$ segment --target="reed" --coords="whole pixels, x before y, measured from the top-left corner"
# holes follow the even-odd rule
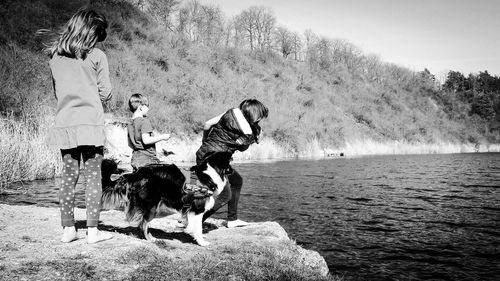
[[[52,178],[60,172],[61,166],[58,153],[45,144],[45,139],[47,126],[45,121],[41,122],[33,119],[20,120],[16,120],[12,119],[0,119],[0,155],[3,155],[0,159],[0,188],[4,188],[7,185],[13,182]]]
[[[232,158],[236,162],[261,161],[300,158],[312,158],[337,157],[342,154],[346,156],[380,155],[401,154],[434,154],[484,152],[500,152],[500,145],[487,144],[459,143],[446,141],[424,142],[389,141],[377,141],[369,139],[353,139],[335,146],[329,146],[321,143],[319,139],[315,138],[305,141],[297,151],[292,150],[285,145],[281,145],[269,137],[264,137],[259,144],[254,144],[247,150],[243,152],[236,152]],[[157,143],[157,154],[162,162],[179,164],[188,163],[195,163],[195,154],[201,143],[201,137],[190,138],[183,135],[174,135],[167,141]],[[107,149],[108,153],[106,157],[113,157],[120,160],[125,164],[130,163],[131,151],[127,143],[127,132],[125,127],[114,122],[108,121],[106,127]],[[163,151],[169,151],[175,153],[168,156],[163,156]]]

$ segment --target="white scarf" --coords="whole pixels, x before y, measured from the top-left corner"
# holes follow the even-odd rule
[[[248,122],[244,116],[242,112],[239,108],[234,108],[233,111],[233,113],[240,128],[244,134],[249,135],[247,134],[252,135],[253,133],[249,123]]]

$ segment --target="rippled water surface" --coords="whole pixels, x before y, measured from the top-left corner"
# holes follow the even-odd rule
[[[290,237],[306,248],[317,250],[325,257],[332,274],[343,276],[345,280],[500,280],[500,154],[485,154],[420,155],[404,156],[381,156],[307,161],[303,160],[256,164],[234,164],[244,178],[244,185],[240,202],[240,218],[249,221],[274,220],[284,226]],[[57,205],[56,190],[53,181],[29,183],[23,196],[0,196],[0,202],[33,203],[44,206]],[[83,207],[83,189],[78,191],[79,205]]]

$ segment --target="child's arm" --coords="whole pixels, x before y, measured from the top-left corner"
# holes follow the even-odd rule
[[[99,62],[97,68],[97,83],[99,95],[102,102],[106,102],[110,100],[112,95],[112,88],[109,75],[109,70],[108,61],[106,55],[101,51],[102,54]]]
[[[145,133],[141,135],[142,141],[143,143],[147,145],[156,143],[160,141],[167,140],[170,138],[170,134],[162,134],[155,136],[153,136],[149,133]]]
[[[224,113],[206,121],[203,129],[206,131],[210,130],[211,127],[219,122],[219,121],[224,114]]]
[[[205,140],[208,135],[208,134],[210,131],[211,127],[218,123],[224,114],[223,112],[222,114],[221,114],[206,121],[203,128],[204,131],[203,132],[202,140]]]

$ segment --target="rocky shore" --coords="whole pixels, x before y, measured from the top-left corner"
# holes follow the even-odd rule
[[[149,280],[157,278],[175,280],[235,280],[256,280],[263,278],[270,280],[292,280],[296,278],[303,280],[333,280],[325,261],[317,252],[304,249],[290,240],[285,230],[277,222],[261,222],[238,228],[226,228],[221,220],[210,219],[203,225],[206,238],[211,244],[205,248],[195,244],[191,237],[183,233],[177,221],[179,214],[166,214],[162,217],[153,220],[151,224],[151,234],[160,239],[153,243],[140,238],[138,229],[124,220],[124,214],[120,211],[102,211],[99,229],[113,233],[113,239],[95,244],[87,244],[85,238],[85,209],[75,209],[79,240],[66,244],[59,241],[61,232],[58,209],[33,206],[17,206],[0,204],[0,280]]]

